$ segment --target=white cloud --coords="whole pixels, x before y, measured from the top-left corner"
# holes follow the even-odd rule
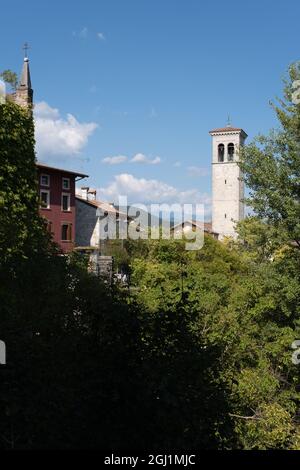
[[[119,156],[107,157],[102,160],[102,162],[111,165],[117,165],[125,162],[129,159],[126,156],[120,155]]]
[[[174,167],[178,168],[181,167],[181,163],[182,162],[178,161],[174,163]]]
[[[131,160],[132,163],[147,163],[148,161],[147,157],[143,154],[139,153],[135,155]]]
[[[0,79],[0,105],[4,104],[5,103],[6,89],[6,85],[3,80]]]
[[[161,158],[159,157],[154,158],[152,161],[149,162],[149,163],[154,165],[162,163],[161,162]]]
[[[37,117],[41,119],[58,119],[60,115],[59,111],[57,108],[53,108],[48,105],[49,104],[43,101],[44,102],[39,102],[35,104],[34,111],[35,117]]]
[[[84,28],[83,27],[79,33],[79,37],[84,39],[87,38],[88,34],[88,29],[89,28],[85,27]]]
[[[156,165],[161,163],[161,159],[160,157],[156,157],[152,159],[141,153],[137,153],[134,157],[130,159],[126,156],[122,155],[113,156],[111,157],[107,157],[102,160],[103,163],[111,165],[116,165],[127,162],[128,161],[131,163],[147,164],[152,165]]]
[[[100,40],[104,41],[106,38],[104,34],[105,33],[99,32],[97,32],[97,38]]]
[[[84,26],[86,27],[82,27],[82,29],[78,31],[73,30],[72,35],[74,37],[78,37],[82,39],[87,39],[90,33],[90,32],[94,34],[95,34],[95,32],[93,32],[89,31],[88,27]],[[106,39],[104,33],[99,31],[100,32],[96,32],[96,35],[97,39],[101,41],[105,41]]]
[[[188,172],[190,176],[203,177],[205,177],[209,175],[209,170],[208,168],[193,166],[189,166],[188,168]]]
[[[129,203],[169,203],[204,204],[208,207],[211,203],[211,199],[209,195],[205,193],[201,193],[196,189],[191,189],[184,191],[178,189],[164,182],[154,179],[137,178],[130,174],[124,173],[115,176],[113,181],[107,186],[98,190],[99,195],[104,199],[117,202],[119,195],[127,196]]]
[[[71,114],[67,114],[66,118],[61,117],[59,110],[55,108],[51,108],[46,102],[41,102],[36,104],[34,112],[35,120],[35,129],[37,152],[38,158],[42,159],[46,157],[61,156],[69,157],[79,155],[88,142],[89,137],[91,136],[98,126],[95,122],[85,123],[81,123]]]
[[[137,153],[130,161],[133,163],[137,163],[148,164],[156,165],[161,163],[161,158],[159,157],[155,157],[154,159],[150,159],[150,158],[141,153]]]

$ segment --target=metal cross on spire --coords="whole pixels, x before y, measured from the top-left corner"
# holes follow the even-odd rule
[[[24,53],[24,58],[28,58],[28,51],[30,48],[29,44],[26,42],[25,42],[23,47]]]
[[[228,113],[227,126],[227,127],[231,127],[232,123],[231,125],[231,118],[229,114]]]

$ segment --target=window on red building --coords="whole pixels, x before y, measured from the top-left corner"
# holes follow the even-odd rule
[[[45,226],[46,230],[51,234],[53,233],[52,230],[52,221],[51,223],[48,219],[47,221],[47,218],[43,217],[43,219]]]
[[[46,190],[41,190],[40,193],[41,208],[44,209],[50,209],[50,191]]]
[[[47,229],[50,234],[52,234],[52,222],[48,221],[46,225]]]
[[[72,241],[72,224],[71,224],[66,223],[62,225],[61,230],[61,240],[64,241]]]
[[[43,186],[49,187],[50,183],[50,176],[45,174],[42,174],[40,177],[40,184]]]
[[[65,190],[69,190],[70,188],[70,178],[62,178],[62,188]]]
[[[62,211],[70,211],[70,194],[62,194]]]

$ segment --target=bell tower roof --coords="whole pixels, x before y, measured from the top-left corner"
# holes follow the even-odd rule
[[[213,129],[208,133],[211,135],[219,134],[238,133],[243,134],[244,138],[248,137],[247,136],[246,132],[241,128],[238,128],[226,126],[227,127]]]

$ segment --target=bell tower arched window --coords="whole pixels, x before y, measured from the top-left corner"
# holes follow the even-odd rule
[[[229,143],[228,146],[228,161],[234,161],[234,159],[235,147],[233,143]]]
[[[225,149],[224,144],[219,144],[218,147],[218,162],[224,162],[224,157]]]

